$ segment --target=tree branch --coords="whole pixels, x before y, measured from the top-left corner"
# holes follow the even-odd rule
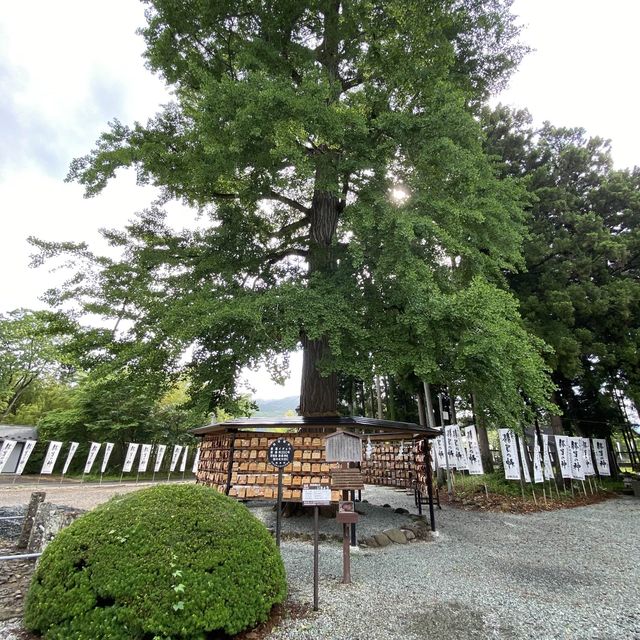
[[[299,220],[291,223],[284,226],[278,231],[277,235],[280,236],[285,235],[289,235],[303,228],[309,224],[309,219],[305,216]]]
[[[308,251],[303,249],[288,248],[270,255],[267,260],[269,264],[274,264],[285,258],[290,257],[296,256],[301,257],[305,259],[308,257]]]
[[[311,209],[294,200],[276,192],[272,190],[267,195],[263,196],[265,199],[278,201],[284,204],[301,212],[307,216],[311,213]]]

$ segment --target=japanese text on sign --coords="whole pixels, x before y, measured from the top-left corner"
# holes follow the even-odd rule
[[[278,468],[283,468],[290,464],[293,459],[293,447],[288,441],[283,438],[279,438],[269,445],[268,454],[269,463]]]

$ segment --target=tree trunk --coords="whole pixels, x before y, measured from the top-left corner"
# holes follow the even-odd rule
[[[436,428],[436,424],[430,387],[429,383],[423,381],[423,385],[425,400],[425,405],[427,425],[431,428]]]
[[[483,414],[478,404],[476,395],[472,393],[472,407],[475,420],[476,429],[481,457],[482,462],[485,473],[491,473],[494,471],[492,455],[491,454],[486,425]]]
[[[423,426],[427,426],[427,419],[426,415],[424,399],[420,389],[418,388],[417,394],[417,398],[419,418],[419,423]]]
[[[324,280],[324,284],[331,279],[335,271],[336,261],[332,246],[340,214],[344,205],[337,195],[340,191],[339,184],[338,155],[327,148],[321,147],[320,153],[315,156],[314,191],[309,215],[310,227],[308,259],[309,287],[313,287],[315,278]],[[300,404],[300,413],[304,416],[325,416],[338,415],[338,380],[335,372],[323,377],[318,370],[319,362],[331,360],[327,334],[311,340],[303,330],[301,334],[303,349],[303,363]],[[324,37],[318,56],[327,73],[335,94],[331,96],[330,102],[339,102],[340,90],[338,85],[340,0],[331,0],[324,10]]]
[[[377,374],[375,377],[376,394],[377,398],[377,415],[378,419],[384,419],[383,403],[381,387],[380,378]]]
[[[556,414],[551,414],[551,427],[553,435],[563,435],[565,434],[563,426],[562,417]],[[560,408],[561,404],[559,395],[557,391],[554,391],[552,395],[551,399],[554,404]]]
[[[302,416],[327,416],[338,415],[337,407],[338,401],[338,385],[337,376],[334,372],[324,377],[318,372],[317,364],[326,356],[330,354],[327,337],[316,340],[309,340],[303,337],[303,359],[300,404],[300,412]]]

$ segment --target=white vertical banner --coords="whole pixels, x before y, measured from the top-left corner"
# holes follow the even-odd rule
[[[152,446],[151,444],[142,444],[141,449],[140,458],[138,468],[138,473],[145,473],[147,469],[148,464],[151,452]]]
[[[181,452],[182,450],[182,446],[178,445],[174,445],[170,468],[170,472],[174,472]]]
[[[573,478],[571,456],[568,437],[556,435],[555,437],[557,454],[558,454],[558,461],[560,468],[562,479],[569,479]]]
[[[131,471],[139,446],[139,444],[135,443],[129,443],[128,449],[126,455],[122,472],[127,473]]]
[[[519,437],[518,440],[523,473],[525,482],[531,483],[531,477],[528,464],[528,460],[523,442],[523,437]]]
[[[458,425],[449,425],[445,427],[447,452],[449,456],[449,464],[450,468],[455,468],[459,470],[468,470],[468,462],[465,450],[464,450],[461,439],[461,434]]]
[[[444,434],[435,438],[434,443],[435,455],[438,467],[446,470],[445,442]]]
[[[17,444],[17,441],[9,439],[5,439],[0,450],[0,473],[3,471],[11,455]]]
[[[195,474],[197,473],[200,456],[201,449],[199,446],[196,451],[196,452],[192,468],[192,473]]]
[[[16,471],[16,475],[21,475],[23,472],[27,462],[34,448],[37,441],[33,440],[27,440],[24,445],[19,461]]]
[[[51,474],[54,467],[62,446],[62,441],[50,441],[49,445],[42,468],[40,474]]]
[[[84,469],[83,474],[90,473],[95,460],[101,447],[101,443],[91,442],[91,443],[86,463]]]
[[[533,442],[534,440],[533,453],[533,460],[534,482],[537,483],[543,483],[544,481],[542,465],[542,460],[541,451],[538,437],[534,431]]]
[[[482,475],[484,474],[476,429],[474,425],[464,428],[465,435],[467,439],[469,451],[468,458],[468,469],[470,475]]]
[[[103,459],[101,467],[101,474],[104,474],[108,464],[108,462],[114,446],[114,444],[106,441]]]
[[[584,469],[582,447],[582,438],[576,437],[568,437],[569,442],[570,458],[573,479],[584,480],[585,476],[584,473]]]
[[[595,454],[595,459],[598,472],[601,476],[611,476],[608,454],[607,451],[607,444],[606,439],[595,439],[594,437],[593,442]]]
[[[517,453],[515,435],[511,429],[498,429],[504,470],[505,472],[505,479],[520,480],[520,468]]]
[[[180,466],[180,472],[184,473],[186,470],[186,465],[189,447],[190,446],[185,446],[183,452],[183,454]]]
[[[552,480],[554,477],[554,473],[552,464],[551,459],[549,447],[549,436],[545,434],[542,434],[543,444],[543,451],[544,473],[544,478],[547,480]]]
[[[79,444],[78,442],[71,442],[69,451],[62,471],[62,475],[66,474],[77,449]]]
[[[166,445],[159,445],[156,452],[156,456],[154,469],[154,473],[158,472],[161,466],[162,462],[166,449]]]
[[[595,476],[595,470],[591,450],[591,443],[589,438],[582,438],[582,448],[583,460],[584,472],[585,476]]]

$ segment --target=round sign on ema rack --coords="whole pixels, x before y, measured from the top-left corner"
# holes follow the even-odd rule
[[[283,438],[279,438],[269,445],[268,454],[268,459],[270,464],[278,468],[284,468],[293,461],[293,447],[290,442]]]

